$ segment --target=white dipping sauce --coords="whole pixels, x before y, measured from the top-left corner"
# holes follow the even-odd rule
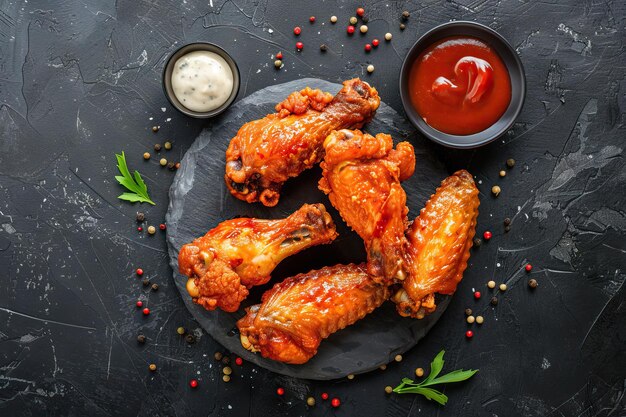
[[[227,62],[218,54],[208,51],[195,51],[186,54],[179,58],[175,63],[171,78],[172,89],[179,102],[187,109],[198,112],[206,112],[216,109],[226,102],[230,96],[233,89],[233,73]]]

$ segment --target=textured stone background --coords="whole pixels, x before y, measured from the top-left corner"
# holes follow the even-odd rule
[[[624,52],[626,5],[619,1],[378,1],[365,4],[370,20],[368,38],[392,31],[395,39],[367,56],[363,51],[364,38],[345,36],[346,20],[360,4],[352,2],[130,0],[38,1],[0,1],[0,415],[94,415],[320,416],[324,415],[411,416],[623,416],[626,373],[625,324],[626,233],[624,148],[626,99]],[[266,86],[304,77],[316,77],[338,82],[348,77],[364,76],[375,85],[386,102],[401,111],[396,82],[403,55],[422,32],[451,19],[477,20],[499,31],[517,48],[527,71],[527,101],[517,124],[505,138],[477,151],[461,152],[432,147],[450,172],[463,166],[476,175],[483,195],[478,231],[492,230],[495,238],[474,252],[470,266],[448,310],[430,333],[402,362],[352,380],[317,383],[281,377],[248,364],[236,368],[230,384],[221,382],[221,368],[211,358],[219,346],[206,335],[190,347],[174,331],[180,324],[201,334],[173,286],[163,233],[150,237],[135,232],[135,207],[117,200],[114,153],[125,149],[130,165],[143,173],[157,207],[142,206],[152,224],[162,222],[167,206],[167,190],[174,174],[159,167],[155,158],[145,163],[140,155],[155,142],[174,141],[174,149],[165,155],[178,161],[206,122],[191,120],[174,112],[162,94],[160,76],[165,57],[179,45],[198,40],[214,41],[229,51],[239,63],[242,79],[241,97]],[[385,396],[382,389],[423,366],[442,348],[446,349],[447,368],[481,368],[472,381],[445,389],[451,400],[445,409],[420,397]],[[496,309],[489,306],[487,295],[477,303],[471,297],[472,288],[482,288],[489,278],[509,283]],[[471,343],[464,339],[463,310],[469,305],[486,317]],[[308,410],[303,399],[326,391],[343,399],[341,408],[333,410],[323,402]],[[147,292],[132,271],[141,265],[160,291]],[[530,260],[540,287],[531,294],[522,266]],[[296,54],[291,29],[302,25],[305,50]],[[153,313],[146,318],[133,306],[138,297],[145,298]],[[405,8],[412,13],[405,32],[398,31],[398,16]],[[518,162],[502,181],[497,174],[509,156]],[[276,72],[271,55],[282,49],[286,67]],[[504,191],[494,200],[488,189],[497,182]],[[513,217],[512,231],[504,235],[501,221]],[[149,342],[139,347],[134,339],[141,330]],[[191,391],[186,383],[195,376],[201,387]],[[378,68],[370,77],[364,71],[369,61]],[[277,399],[275,387],[284,386],[288,394]],[[317,48],[322,41],[331,49],[323,56]],[[341,19],[335,27],[327,22],[333,13]],[[151,361],[160,367],[156,374],[146,370]],[[319,19],[311,28],[307,19],[312,13]],[[156,135],[150,129],[154,123],[162,127]]]

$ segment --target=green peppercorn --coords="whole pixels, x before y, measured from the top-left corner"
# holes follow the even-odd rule
[[[143,157],[145,160],[149,160],[151,156],[149,152],[145,152],[143,155]]]
[[[146,338],[143,334],[139,334],[137,337],[137,342],[141,344],[145,343],[146,342]]]
[[[516,163],[515,159],[511,158],[509,158],[508,160],[507,158],[506,165],[510,168],[514,167],[515,163]]]
[[[223,375],[222,379],[223,379],[224,382],[229,382],[231,379],[232,378],[228,375]]]
[[[231,375],[232,373],[232,368],[231,368],[228,366],[227,366],[223,368],[223,373],[226,375]]]
[[[166,166],[168,162],[167,161],[165,158],[161,158],[159,162],[161,166]]]
[[[148,227],[148,232],[150,235],[154,235],[156,233],[156,229],[155,226],[152,225]]]
[[[179,327],[178,327],[176,331],[177,331],[177,334],[182,335],[186,334],[185,333],[185,328],[181,326]]]
[[[308,397],[306,401],[308,406],[310,406],[310,407],[314,406],[316,402],[314,397]]]
[[[283,64],[282,60],[278,59],[274,61],[274,65],[277,69],[281,68]]]
[[[164,147],[167,151],[168,150],[172,149],[172,143],[168,141],[164,143]]]
[[[391,386],[387,386],[384,388],[385,392],[385,393],[390,394],[393,392],[393,388]]]

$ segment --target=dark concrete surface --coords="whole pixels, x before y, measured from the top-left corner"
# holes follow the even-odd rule
[[[368,35],[345,36],[346,21],[360,3],[339,1],[139,0],[97,1],[0,1],[0,416],[122,416],[333,416],[625,416],[626,345],[625,304],[626,235],[624,140],[626,72],[624,55],[626,4],[620,1],[380,1],[364,4],[370,18]],[[316,382],[282,377],[247,363],[235,368],[230,384],[221,382],[221,366],[211,358],[220,347],[195,324],[174,287],[162,231],[152,237],[136,231],[135,212],[145,210],[149,225],[163,222],[173,173],[140,156],[155,143],[173,140],[173,150],[161,154],[177,162],[206,123],[178,115],[162,94],[160,76],[166,55],[182,44],[199,40],[213,41],[232,53],[243,75],[240,98],[269,85],[311,76],[335,82],[361,75],[375,85],[386,102],[401,112],[396,80],[403,56],[420,34],[449,19],[477,20],[499,31],[517,49],[527,71],[527,104],[509,135],[479,150],[462,152],[431,147],[450,172],[461,167],[469,169],[480,183],[482,202],[478,231],[492,230],[494,237],[474,252],[469,267],[447,311],[432,331],[398,363],[351,380]],[[382,390],[427,365],[440,349],[447,349],[445,369],[480,368],[473,380],[444,389],[451,399],[445,408],[413,396],[387,396]],[[135,206],[119,201],[114,153],[125,150],[130,167],[142,172],[157,206]],[[486,318],[471,341],[466,340],[463,310],[469,306]],[[489,306],[490,291],[483,286],[490,279],[509,284],[495,308]],[[395,36],[369,55],[363,52],[364,41],[389,31]],[[143,287],[133,272],[139,266],[159,288],[155,293]],[[197,342],[189,346],[175,331],[181,325],[198,334]],[[305,50],[295,53],[292,29],[302,25]],[[318,398],[323,391],[343,400],[337,410]],[[507,157],[518,161],[504,179],[497,176]],[[286,67],[276,72],[272,56],[282,49]],[[134,305],[141,298],[153,312],[145,318]],[[398,29],[400,12],[411,11],[405,32]],[[504,190],[496,200],[488,191],[496,182]],[[502,219],[512,217],[512,231],[503,233]],[[319,399],[314,409],[304,404],[308,394]],[[526,286],[530,276],[540,283],[533,293]],[[148,337],[145,346],[135,342],[140,331]],[[484,297],[475,302],[471,289],[481,289]],[[201,385],[193,391],[187,384],[194,377]],[[527,261],[535,266],[530,275],[522,270]],[[364,68],[371,62],[377,70],[368,76]],[[318,51],[320,42],[330,46],[326,55]],[[274,393],[279,385],[287,391],[281,398]],[[334,26],[327,21],[333,13],[340,21]],[[150,362],[159,366],[155,374],[147,370]],[[318,16],[313,27],[307,22],[310,15]]]

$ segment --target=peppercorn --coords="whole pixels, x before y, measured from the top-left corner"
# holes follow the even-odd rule
[[[195,336],[192,334],[190,333],[185,336],[185,341],[189,344],[193,344],[195,341]]]
[[[315,401],[314,397],[308,397],[306,401],[308,406],[312,407],[313,406],[315,405]]]
[[[296,45],[297,50],[299,50],[299,51],[303,49],[303,43],[301,42],[297,42]]]
[[[394,360],[397,362],[401,362],[403,358],[402,355],[399,354],[395,356]]]
[[[424,318],[424,313],[420,311],[420,313],[419,311],[416,317],[419,321],[420,320]]]
[[[475,319],[475,317],[471,315],[467,317],[466,321],[470,324],[474,323]]]
[[[378,47],[379,43],[380,43],[378,39],[376,38],[372,40],[372,46],[374,47]]]
[[[505,177],[506,175],[506,171],[502,170],[500,171],[499,172],[499,176],[501,177]]]
[[[149,279],[146,278],[145,280],[144,278],[142,282],[143,286],[147,286],[151,284],[150,283]]]
[[[224,356],[221,361],[224,365],[228,365],[230,362],[230,357],[228,356]]]
[[[347,32],[350,36],[351,35],[354,33],[355,29],[355,27],[351,25],[347,27]]]
[[[357,21],[358,21],[356,17],[355,18],[354,16],[349,18],[349,23],[352,25],[356,25]]]
[[[514,160],[516,159],[511,158],[506,160],[506,165],[510,168],[514,167],[516,161]]]
[[[322,44],[320,45],[320,49],[322,52],[326,52],[328,48],[326,44]]]
[[[223,356],[221,352],[217,351],[219,352],[215,352],[214,357],[215,359],[219,361],[221,360]]]
[[[349,380],[353,380],[355,377],[355,375],[354,374],[351,374],[347,375],[347,377]]]
[[[476,319],[476,323],[480,325],[481,324],[485,321],[484,320],[483,316],[477,316]]]
[[[152,225],[148,227],[148,232],[151,236],[152,235],[156,233],[156,229],[154,225],[153,227]]]
[[[361,21],[365,24],[367,24],[369,21],[369,17],[367,16],[363,16],[361,19]]]
[[[494,282],[496,281],[490,280],[487,284],[488,288],[492,289],[495,288],[496,283]]]
[[[157,368],[156,364],[153,363],[149,365],[149,370],[153,372],[157,370]]]
[[[366,52],[370,52],[372,48],[371,44],[367,43],[369,44],[366,44],[364,48]]]
[[[525,269],[528,273],[529,272],[532,270],[532,265],[530,264],[526,264]]]
[[[391,386],[387,386],[384,388],[385,392],[385,393],[390,394],[393,392],[393,388]]]
[[[321,394],[321,397],[323,400],[327,400],[329,397],[328,393],[325,392]]]
[[[224,370],[222,370],[225,375],[231,375],[232,373],[232,368],[231,368],[228,366],[227,366],[222,369]]]
[[[156,133],[157,131],[158,133],[159,127],[155,125],[155,126],[152,127],[152,131]]]
[[[497,197],[501,191],[501,188],[498,186],[496,185],[491,188],[492,195],[493,194]]]
[[[138,225],[137,230],[139,232],[143,231],[143,229],[140,225],[139,227]]]
[[[177,170],[179,169],[181,165],[180,162],[177,162],[175,165],[175,169]]]
[[[159,229],[162,230],[166,230],[166,224],[162,223],[159,225]]]
[[[311,16],[309,19],[310,23],[314,23],[316,19],[315,16]]]
[[[498,298],[494,296],[494,297],[491,298],[490,303],[491,305],[496,306],[498,303]]]
[[[365,11],[364,12],[364,8],[360,7],[356,9],[356,14],[361,17],[363,16]]]
[[[479,247],[481,246],[482,242],[482,240],[480,238],[476,237],[473,240],[473,242],[474,246]]]
[[[507,234],[511,229],[511,227],[509,226],[505,226],[504,230]]]
[[[173,145],[172,144],[171,142],[167,141],[164,144],[164,148],[167,150],[171,150]]]
[[[297,26],[295,27],[294,27],[293,31],[296,36],[300,35],[301,31],[301,28]]]
[[[190,382],[190,387],[192,388],[196,388],[198,385],[198,381],[196,379],[192,379]]]
[[[159,288],[158,284],[154,283],[151,287],[152,291],[157,291]]]
[[[489,231],[485,231],[483,234],[483,238],[486,240],[490,240],[492,236],[492,233]]]
[[[185,333],[185,328],[181,326],[179,327],[178,327],[176,331],[177,331],[177,334],[182,335],[186,334]]]
[[[143,275],[144,272],[143,269],[139,268],[136,269],[136,274],[139,276]]]
[[[231,378],[229,375],[223,375],[222,378],[224,382],[229,382]]]
[[[150,314],[150,312],[149,307],[148,309],[147,307],[143,309],[143,315],[147,315],[146,316]]]
[[[170,171],[174,171],[175,169],[175,164],[173,162],[169,162],[167,165],[167,167]]]
[[[503,292],[507,290],[507,285],[503,283],[499,285],[500,292],[501,291]]]
[[[241,357],[237,357],[235,360],[235,363],[239,366],[241,366],[243,363],[243,359]]]
[[[465,311],[465,315],[468,316],[472,315],[472,309],[468,308],[466,308]]]
[[[404,30],[406,27],[406,25],[402,23],[399,25],[400,30]]]
[[[503,223],[506,227],[507,226],[511,224],[511,219],[507,217],[507,218],[504,219]]]
[[[534,279],[530,279],[528,283],[529,287],[532,289],[533,289],[537,288],[538,284],[538,282]]]
[[[161,158],[159,162],[161,166],[166,166],[167,164],[167,160],[165,158]]]
[[[387,41],[391,41],[393,36],[391,33],[387,32],[384,37],[385,37],[386,42]]]
[[[369,30],[368,29],[367,25],[361,25],[359,30],[360,30],[361,33],[365,33]]]
[[[410,17],[410,13],[406,10],[402,12],[402,19],[406,21]]]
[[[375,69],[374,65],[370,64],[367,67],[367,72],[369,73],[373,73]]]
[[[145,160],[149,160],[151,156],[149,152],[145,152],[143,155],[143,157]]]
[[[146,341],[146,336],[142,334],[139,334],[137,337],[137,342],[141,344],[144,344]]]
[[[136,307],[139,308],[141,308],[143,306],[143,302],[140,300],[139,299],[136,303]]]
[[[338,19],[337,16],[333,15],[330,19],[331,23],[336,23]]]
[[[424,374],[424,369],[422,368],[417,368],[415,371],[416,376],[418,377],[422,377]]]
[[[282,60],[278,59],[274,61],[274,65],[276,68],[280,68],[283,65]]]
[[[339,407],[341,403],[339,398],[333,398],[331,401],[331,406],[335,408]]]
[[[386,370],[387,366],[388,365],[383,365],[385,364],[381,365],[380,368],[379,366],[380,370],[384,370],[382,371]]]
[[[285,394],[284,388],[280,387],[276,390],[277,395],[281,396]]]
[[[137,212],[136,218],[137,222],[143,222],[145,219],[145,214],[142,212]]]
[[[158,143],[154,145],[154,150],[157,152],[161,151],[162,146],[160,145],[162,144],[158,144]]]
[[[467,330],[465,334],[466,336],[466,338],[470,339],[472,338],[474,334],[473,335],[473,331],[469,330]]]
[[[480,299],[481,297],[481,293],[479,291],[475,291],[474,294],[474,298],[476,299]]]

